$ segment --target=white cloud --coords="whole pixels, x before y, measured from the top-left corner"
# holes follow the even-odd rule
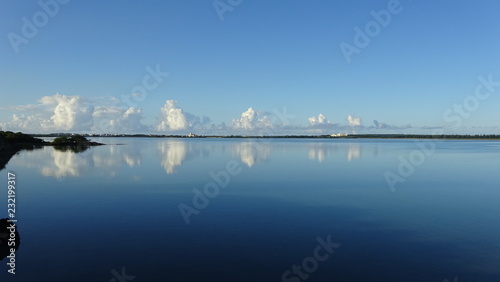
[[[85,105],[80,96],[69,96],[57,94],[52,96],[45,96],[39,101],[45,105],[55,105],[52,116],[50,118],[51,122],[45,126],[53,129],[62,130],[89,130],[93,122],[92,116],[94,110],[94,106]]]
[[[186,117],[181,108],[176,108],[176,101],[172,100],[167,100],[161,109],[160,121],[157,127],[157,131],[178,130],[185,129],[188,127],[188,123]]]
[[[57,94],[50,96],[44,96],[39,100],[39,104],[13,107],[12,109],[18,111],[31,112],[33,115],[25,114],[18,115],[14,113],[11,121],[1,124],[3,128],[10,130],[41,131],[52,131],[56,130],[67,131],[74,131],[89,130],[93,123],[93,117],[94,107],[84,102],[80,96],[71,96]]]
[[[138,108],[131,107],[127,109],[117,107],[99,106],[95,109],[93,117],[97,121],[94,127],[94,131],[102,133],[115,133],[119,132],[124,133],[130,132],[134,133],[138,133],[143,132],[147,130],[147,126],[143,124],[141,120],[143,119],[142,109]]]
[[[157,131],[168,131],[185,130],[189,129],[192,130],[196,129],[198,130],[202,130],[204,126],[209,125],[210,119],[206,117],[201,118],[192,114],[185,112],[180,108],[176,106],[177,102],[174,100],[167,100],[161,109],[161,113],[156,128]]]
[[[383,129],[388,127],[388,125],[382,122],[380,122],[376,120],[373,121],[373,122],[375,126],[376,129]]]
[[[239,119],[233,119],[232,124],[233,129],[247,130],[251,130],[263,128],[272,128],[273,126],[270,118],[268,114],[261,112],[257,112],[251,107],[242,113]]]
[[[39,115],[31,115],[27,116],[23,114],[17,115],[19,114],[14,114],[13,113],[12,118],[9,122],[4,123],[0,123],[0,125],[3,130],[20,131],[32,131],[34,127],[33,125],[38,125],[40,128],[43,121],[43,117]]]
[[[360,118],[356,118],[350,115],[348,115],[346,119],[347,119],[349,126],[361,126],[362,124],[362,119]]]
[[[72,132],[92,131],[98,133],[137,132],[135,133],[147,131],[147,127],[142,122],[143,116],[142,109],[131,107],[127,109],[115,106],[95,106],[93,101],[84,99],[80,96],[72,96],[56,94],[51,96],[45,96],[40,99],[38,104],[10,107],[9,109],[15,111],[24,113],[14,113],[11,120],[0,125],[5,130],[33,132],[55,132],[59,131]]]
[[[375,120],[373,121],[374,127],[375,129],[380,130],[402,130],[411,128],[413,127],[409,124],[404,125],[400,126],[396,126],[391,124],[389,124],[382,122],[377,121],[379,120]],[[421,127],[425,129],[427,127]],[[443,127],[437,127],[439,129]],[[431,129],[435,129],[433,128],[428,128]]]
[[[350,115],[346,116],[346,123],[340,124],[332,122],[322,113],[308,118],[308,124],[304,126],[286,124],[279,112],[274,114],[264,111],[258,111],[251,107],[244,111],[238,118],[232,119],[231,124],[227,125],[223,122],[219,124],[211,124],[209,117],[200,117],[184,111],[174,100],[166,100],[164,104],[160,109],[160,113],[155,124],[143,124],[145,117],[142,109],[134,107],[119,107],[120,99],[115,97],[102,98],[97,97],[92,99],[75,96],[57,94],[43,97],[37,103],[4,107],[0,107],[0,110],[13,112],[10,120],[0,123],[0,130],[22,131],[27,133],[68,132],[119,133],[151,133],[155,131],[162,134],[175,132],[179,134],[185,134],[192,132],[196,134],[215,135],[247,134],[252,135],[314,134],[353,133],[388,133],[411,128],[413,132],[428,132],[433,128],[425,127],[413,127],[409,125],[398,126],[381,122],[374,120],[372,124],[364,126],[361,118]],[[485,132],[477,128],[473,132]],[[491,133],[491,128],[486,131]]]
[[[320,113],[318,116],[319,117],[312,117],[308,118],[309,121],[309,125],[313,126],[321,124],[330,124],[330,122],[324,115]]]

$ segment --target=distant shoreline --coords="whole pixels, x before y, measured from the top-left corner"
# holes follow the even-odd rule
[[[192,134],[186,135],[167,135],[145,134],[81,134],[82,136],[89,137],[107,138],[112,137],[116,138],[127,137],[150,138],[184,138],[191,139],[195,138],[202,139],[206,138],[235,139],[422,139],[445,140],[500,140],[500,135],[489,134],[481,135],[438,135],[416,134],[357,134],[335,135],[272,135],[266,136],[244,135],[196,135]],[[63,133],[55,133],[51,134],[29,134],[30,136],[37,137],[52,137],[71,136],[75,134]]]

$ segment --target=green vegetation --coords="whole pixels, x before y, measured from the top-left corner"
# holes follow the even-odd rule
[[[18,152],[21,150],[32,150],[36,148],[40,148],[47,143],[40,139],[18,132],[15,133],[10,131],[0,131],[0,170],[4,169],[9,160]]]
[[[0,131],[0,148],[8,149],[13,148],[19,148],[23,149],[42,146],[44,145],[61,146],[88,146],[103,145],[100,143],[92,142],[82,135],[78,135],[64,136],[58,137],[52,142],[47,142],[29,135],[18,132],[4,131]]]
[[[85,137],[81,135],[73,135],[71,136],[61,136],[54,139],[50,144],[53,145],[56,150],[63,151],[82,152],[86,150],[91,146],[104,145],[96,142],[92,142]]]
[[[35,138],[29,135],[18,132],[15,133],[10,131],[0,131],[0,139],[2,139],[4,143],[8,144],[13,146],[22,144],[41,145],[45,143],[42,139]]]
[[[83,136],[81,135],[75,135],[67,137],[65,136],[58,137],[54,139],[51,143],[52,145],[57,146],[86,146],[91,145],[91,142]]]

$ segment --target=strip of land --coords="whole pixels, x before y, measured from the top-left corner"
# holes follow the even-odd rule
[[[278,138],[291,138],[295,139],[300,138],[312,139],[316,138],[341,139],[439,139],[462,140],[500,140],[500,135],[491,134],[475,135],[440,135],[418,134],[344,134],[322,135],[197,135],[191,133],[187,135],[172,135],[150,134],[81,134],[85,137],[130,137],[153,138]],[[72,136],[75,134],[65,133],[52,133],[50,134],[30,134],[34,137],[65,137]]]

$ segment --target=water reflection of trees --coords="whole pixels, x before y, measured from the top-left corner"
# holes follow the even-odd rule
[[[57,151],[66,152],[80,153],[85,152],[85,151],[90,149],[90,146],[66,146],[64,145],[60,146],[56,145],[52,147]]]
[[[34,147],[22,148],[7,148],[9,149],[0,148],[0,170],[3,170],[11,159],[14,156],[22,151],[31,151],[42,148],[42,146],[32,146]]]

